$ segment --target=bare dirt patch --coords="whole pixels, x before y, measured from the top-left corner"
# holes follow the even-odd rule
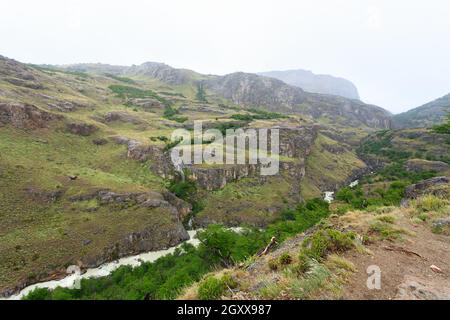
[[[382,241],[368,246],[373,255],[362,255],[353,251],[347,253],[345,257],[355,265],[357,269],[343,289],[344,294],[342,298],[349,299],[450,299],[450,238],[446,236],[432,233],[427,225],[414,225],[410,224],[407,228],[415,232],[415,236],[408,236],[401,242]],[[368,276],[366,269],[372,265],[378,265],[381,270],[381,290],[368,290],[366,283]],[[443,271],[437,272],[432,270],[431,265],[437,266]]]

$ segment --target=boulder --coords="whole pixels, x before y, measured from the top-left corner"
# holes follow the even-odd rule
[[[0,126],[9,124],[16,128],[27,129],[31,129],[44,128],[48,127],[50,121],[62,119],[62,116],[56,115],[42,110],[33,105],[18,103],[0,103]]]
[[[69,123],[68,125],[67,123],[67,128],[70,133],[82,136],[88,136],[98,130],[99,129],[95,126],[91,124],[81,123]]]
[[[105,122],[116,122],[114,121],[120,122],[136,124],[136,125],[141,124],[145,124],[145,122],[137,117],[137,116],[129,114],[130,113],[119,111],[113,111],[115,112],[110,112],[104,115],[104,118],[103,116]]]
[[[133,99],[129,99],[128,102],[136,106],[142,107],[142,108],[147,110],[162,109],[164,108],[164,106],[161,102],[156,99],[150,98],[135,98]]]
[[[25,189],[25,191],[28,197],[35,201],[45,203],[51,203],[55,202],[60,199],[64,192],[63,190],[47,191],[42,190],[32,187],[30,187]]]
[[[56,98],[52,97],[51,97],[46,98],[51,100],[52,101],[47,103],[48,108],[54,110],[56,110],[62,112],[71,112],[81,108],[88,108],[89,106],[90,105],[84,103],[72,101],[62,100],[57,100]]]
[[[92,143],[99,146],[104,145],[108,143],[108,140],[103,138],[97,138],[99,139],[94,139],[93,138]]]
[[[442,176],[440,177],[436,177],[422,181],[418,183],[408,186],[405,191],[405,199],[415,199],[423,195],[427,194],[431,194],[439,196],[440,195],[447,194],[449,191],[448,185],[450,182],[450,177]]]

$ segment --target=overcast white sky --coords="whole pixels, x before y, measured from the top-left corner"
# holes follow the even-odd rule
[[[296,0],[158,0],[148,1],[130,0],[124,1],[102,0],[0,0],[0,54],[23,62],[57,64],[84,62],[97,62],[128,65],[151,61],[164,62],[172,66],[189,68],[203,73],[222,74],[238,71],[252,72],[301,68],[346,78],[356,83],[363,101],[379,105],[396,113],[420,105],[450,92],[450,0]]]

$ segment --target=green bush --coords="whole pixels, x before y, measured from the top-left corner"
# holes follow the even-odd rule
[[[233,231],[218,225],[211,225],[206,229],[197,235],[202,244],[204,251],[208,253],[205,257],[211,264],[220,265],[226,267],[230,267],[239,261],[243,261],[255,253],[266,245],[270,239],[270,236],[266,233],[257,229],[250,229],[244,228],[239,234]]]
[[[371,223],[370,227],[370,231],[377,233],[382,239],[393,240],[397,239],[401,237],[401,235],[405,233],[404,230],[396,228],[390,223],[387,223],[379,220]]]
[[[47,300],[51,298],[51,294],[49,290],[45,288],[37,288],[32,291],[26,296],[25,295],[24,300]]]
[[[446,204],[444,200],[437,197],[433,195],[427,195],[422,197],[415,201],[415,206],[419,211],[424,212],[437,211],[445,206]]]
[[[159,96],[158,94],[151,90],[145,90],[135,87],[120,85],[110,85],[108,88],[112,91],[117,94],[118,97],[123,98],[153,98],[157,100],[166,106],[170,106],[170,102],[165,99]]]
[[[208,102],[206,98],[206,92],[205,92],[203,83],[199,83],[197,86],[196,100],[207,103]]]
[[[187,179],[183,180],[185,181],[177,181],[172,182],[168,189],[178,197],[185,200],[189,200],[196,192],[197,191],[197,187],[194,181]]]
[[[440,125],[437,125],[432,128],[434,132],[441,134],[450,134],[450,112],[447,116],[448,119],[447,122]]]
[[[279,257],[279,261],[281,265],[287,265],[292,263],[292,258],[290,254],[288,253],[284,253]]]
[[[106,74],[104,75],[110,78],[115,79],[115,80],[130,84],[136,84],[136,82],[132,79],[126,77],[122,77],[111,74]]]
[[[349,205],[354,198],[355,197],[353,191],[350,187],[345,187],[341,189],[336,193],[336,199],[342,201],[347,202]]]
[[[298,274],[302,274],[306,272],[310,269],[311,265],[311,258],[306,255],[305,252],[301,251],[299,255],[299,261],[297,267],[297,272]]]
[[[268,265],[269,269],[270,269],[274,271],[275,271],[279,268],[280,264],[280,261],[278,259],[272,258],[268,260]]]
[[[395,217],[390,215],[382,215],[377,217],[377,220],[387,223],[392,224],[395,222]]]
[[[355,234],[350,232],[346,233],[333,229],[323,229],[317,231],[311,236],[305,239],[303,243],[303,252],[306,256],[315,260],[320,261],[328,254],[334,252],[342,252],[350,249],[354,247],[354,242]]]
[[[231,289],[233,289],[237,288],[239,284],[238,283],[234,277],[229,273],[225,273],[221,278],[221,280],[225,285],[227,287]]]
[[[198,291],[198,298],[201,300],[216,300],[220,298],[223,294],[225,291],[226,287],[223,281],[214,277],[210,276],[205,279],[199,284]]]

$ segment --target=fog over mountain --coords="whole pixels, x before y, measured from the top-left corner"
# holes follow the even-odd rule
[[[299,69],[295,70],[277,71],[262,72],[258,74],[278,79],[288,84],[299,87],[308,92],[337,95],[351,99],[360,99],[358,91],[355,85],[348,80],[328,75],[317,75],[310,71]]]
[[[105,1],[45,0],[41,1],[11,0],[1,2],[6,10],[0,10],[0,21],[1,54],[25,62],[40,64],[62,64],[86,62],[99,62],[117,65],[130,65],[150,61],[163,62],[178,68],[189,68],[205,74],[226,74],[240,71],[253,73],[268,70],[290,70],[302,68],[321,74],[330,74],[351,80],[357,87],[361,98],[364,102],[381,106],[395,113],[403,112],[414,106],[422,105],[450,91],[448,84],[450,45],[448,40],[450,27],[450,4],[444,0],[422,1],[412,0],[355,0],[337,1],[333,0],[301,1],[282,0],[216,1],[199,0],[193,1],[174,0],[156,1]]]

